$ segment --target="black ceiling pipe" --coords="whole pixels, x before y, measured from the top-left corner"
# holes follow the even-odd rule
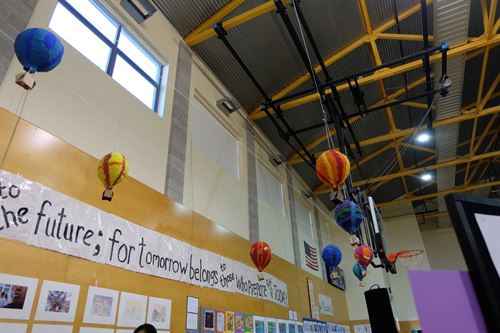
[[[402,58],[394,60],[354,74],[347,78],[335,79],[327,82],[322,85],[325,87],[329,87],[331,84],[336,85],[343,83],[347,83],[349,79],[358,78],[369,74],[373,74],[377,70],[395,65],[401,64],[408,61],[417,59],[421,59],[426,54],[430,55],[438,51],[441,51],[441,44],[440,46],[436,46],[429,49],[418,52],[411,55],[406,56]],[[316,89],[310,88],[312,89],[305,89],[304,91],[298,92],[293,94],[293,97],[286,96],[279,99],[274,100],[273,103],[281,104],[300,97],[316,92]]]
[[[359,116],[365,116],[369,113],[387,108],[392,106],[399,105],[403,103],[425,97],[429,95],[433,95],[439,92],[439,90],[433,90],[431,92],[409,97],[404,99],[401,99],[378,106],[370,108],[365,112],[363,111],[359,113],[354,113],[346,115],[346,119],[348,119]],[[318,124],[306,127],[295,131],[294,133],[297,134],[301,133],[322,127],[325,123],[318,123]],[[331,121],[328,122],[331,123]]]
[[[315,170],[315,159],[314,157],[295,134],[289,134],[287,133],[293,132],[293,130],[283,117],[282,112],[279,107],[273,104],[270,98],[238,54],[226,38],[227,33],[221,23],[213,24],[213,30],[217,33],[218,37],[224,44],[247,75],[262,95],[266,102],[263,110],[273,123],[274,124],[283,140],[310,166]],[[289,138],[290,135],[295,139],[308,158],[308,159],[293,145],[290,143]],[[268,106],[272,108],[282,123],[285,126],[286,132],[281,126],[267,108]]]
[[[426,0],[421,0],[421,11],[423,31],[423,44],[424,50],[428,49],[430,45],[429,43],[428,26],[427,11],[427,7]],[[431,71],[430,63],[429,58],[429,54],[425,54],[423,58],[424,68],[426,79],[426,91],[428,92],[432,90]],[[427,105],[429,110],[428,121],[428,128],[431,129],[432,127],[433,113],[431,107],[433,102],[433,98],[430,94],[427,98]]]
[[[332,79],[324,62],[321,54],[304,15],[300,6],[300,0],[293,2],[298,17],[301,25],[302,25],[313,50],[315,54],[316,58],[319,63],[323,73],[326,81],[331,81]],[[334,98],[339,110],[343,119],[346,115],[346,113],[341,102],[339,93],[335,85],[330,85],[330,89],[332,90]],[[350,124],[347,120],[344,123],[348,129],[355,145],[359,155],[362,155],[362,151],[358,141]],[[326,98],[330,98],[329,96]]]

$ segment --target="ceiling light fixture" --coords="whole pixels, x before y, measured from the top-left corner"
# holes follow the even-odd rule
[[[429,133],[427,132],[421,132],[416,138],[417,142],[422,143],[428,142],[429,141],[431,137]]]
[[[427,172],[423,174],[422,174],[420,178],[422,179],[420,180],[426,181],[430,181],[432,178],[432,174]]]

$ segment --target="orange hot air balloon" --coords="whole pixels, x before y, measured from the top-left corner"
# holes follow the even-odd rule
[[[272,254],[270,246],[265,242],[259,241],[252,244],[250,252],[250,256],[252,260],[257,268],[259,272],[262,272],[269,263],[270,263]],[[262,274],[259,274],[259,279],[263,278]]]
[[[350,163],[347,156],[335,150],[329,150],[322,153],[319,157],[316,162],[316,172],[318,177],[325,183],[331,186],[336,189],[345,182],[350,172]]]

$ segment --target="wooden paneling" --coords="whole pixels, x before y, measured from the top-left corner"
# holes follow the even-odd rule
[[[101,200],[102,187],[96,175],[97,160],[67,143],[24,121],[20,121],[3,167],[5,170],[22,175],[81,201],[124,218],[132,222],[252,266],[249,256],[250,242],[218,226],[214,223],[131,178],[126,179],[115,191],[115,195],[111,203]],[[288,318],[288,309],[267,301],[263,301],[237,294],[228,293],[137,273],[30,246],[13,241],[0,239],[1,256],[0,261],[1,272],[77,284],[81,286],[80,299],[73,331],[78,332],[81,325],[88,286],[97,286],[169,299],[173,300],[171,332],[184,332],[186,295],[198,296],[202,306],[239,311],[278,318]],[[344,293],[275,255],[267,271],[288,284],[289,308],[298,311],[299,317],[309,317],[309,311],[306,278],[310,278],[314,284],[316,296],[318,292],[333,297],[334,317],[322,316],[323,320],[340,323],[348,323],[346,298]],[[3,155],[17,117],[0,108],[0,153]],[[33,310],[28,331],[30,333],[34,315]]]

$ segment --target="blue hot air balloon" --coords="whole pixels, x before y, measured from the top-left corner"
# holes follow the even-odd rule
[[[331,278],[336,278],[336,269],[342,259],[342,253],[340,249],[340,248],[335,245],[331,244],[329,244],[323,249],[322,253],[322,257],[325,263],[327,270],[327,271],[330,275]]]
[[[363,212],[359,206],[355,203],[349,200],[345,200],[344,202],[336,206],[334,212],[336,222],[341,228],[347,232],[352,235],[356,234],[360,225],[364,221],[364,216]]]
[[[360,282],[360,286],[364,286],[363,280],[367,273],[366,269],[358,263],[356,261],[353,266],[353,272]]]
[[[37,72],[47,72],[53,69],[61,62],[64,52],[64,47],[57,37],[48,30],[40,28],[30,28],[20,33],[16,38],[14,45],[14,49],[17,57],[23,66],[24,70],[32,73]]]

